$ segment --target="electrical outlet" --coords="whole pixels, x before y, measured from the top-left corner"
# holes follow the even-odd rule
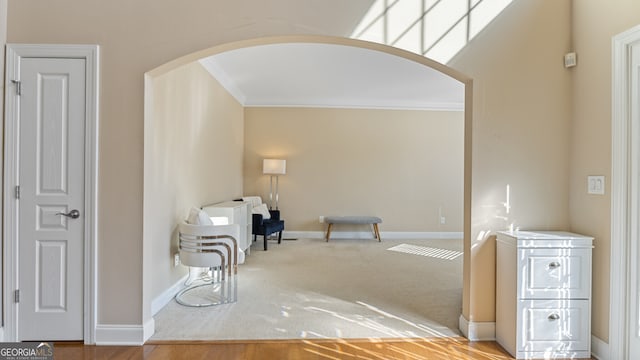
[[[178,267],[176,266],[180,265],[180,257],[179,253],[175,253],[174,256],[174,267]]]
[[[441,216],[440,219],[440,224],[442,224],[442,225],[446,224],[446,218],[443,216]]]
[[[320,223],[324,223],[324,216],[319,216],[319,221]]]
[[[577,65],[577,56],[575,52],[571,52],[564,55],[564,64],[565,68],[569,68],[573,67]]]
[[[592,194],[603,195],[605,194],[605,176],[588,176],[588,194]]]

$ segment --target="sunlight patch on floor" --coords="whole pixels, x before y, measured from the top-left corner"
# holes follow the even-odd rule
[[[395,246],[388,249],[387,250],[429,257],[447,260],[453,260],[463,255],[463,252],[457,251],[438,248],[428,247],[406,244],[402,244]]]
[[[335,324],[351,324],[357,327],[365,328],[383,335],[370,338],[418,338],[422,339],[431,338],[447,338],[455,335],[446,327],[442,325],[428,322],[424,323],[417,323],[383,310],[377,307],[361,301],[354,302],[368,311],[364,312],[345,313],[326,308],[311,306],[305,307],[304,310],[314,313],[328,315],[334,319],[339,321]],[[313,337],[318,338],[332,338],[336,337],[340,338],[343,336],[341,328],[336,327],[333,333],[324,335],[310,330],[301,332],[299,337],[303,338]]]

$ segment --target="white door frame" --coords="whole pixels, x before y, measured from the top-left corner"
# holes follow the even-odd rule
[[[630,301],[630,279],[628,275],[633,263],[630,251],[632,242],[638,242],[638,220],[630,218],[633,209],[639,209],[640,203],[638,197],[632,198],[637,192],[638,172],[637,165],[640,158],[640,135],[637,130],[640,125],[631,116],[631,66],[630,48],[640,46],[640,26],[637,26],[614,37],[612,47],[612,139],[611,210],[611,248],[609,347],[609,359],[628,359],[629,346],[628,342],[629,330],[628,317]]]
[[[94,344],[97,313],[97,230],[98,220],[97,215],[98,187],[98,131],[99,47],[95,45],[63,45],[7,44],[5,89],[4,162],[3,189],[3,248],[4,266],[2,270],[4,285],[3,291],[4,341],[17,341],[17,307],[12,297],[18,283],[18,232],[17,203],[14,193],[18,171],[18,137],[19,101],[16,84],[11,81],[20,81],[20,58],[76,58],[85,59],[86,69],[86,107],[85,150],[85,184],[84,245],[84,344]]]

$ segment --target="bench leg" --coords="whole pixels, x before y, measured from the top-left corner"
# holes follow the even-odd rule
[[[377,237],[379,242],[381,242],[381,239],[379,231],[378,224],[376,223],[373,224],[375,235],[376,233],[376,237]]]
[[[333,224],[329,222],[326,235],[326,242],[328,242],[330,237],[331,229]]]

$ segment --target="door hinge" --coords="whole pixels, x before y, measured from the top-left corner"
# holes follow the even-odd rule
[[[16,95],[20,96],[21,94],[21,81],[19,80],[11,80],[11,81],[15,86],[16,91]]]
[[[18,185],[19,186],[15,186],[15,197],[16,199],[20,199],[20,186]]]
[[[17,288],[14,292],[14,301],[15,303],[19,303],[20,299],[20,290],[18,289]]]

